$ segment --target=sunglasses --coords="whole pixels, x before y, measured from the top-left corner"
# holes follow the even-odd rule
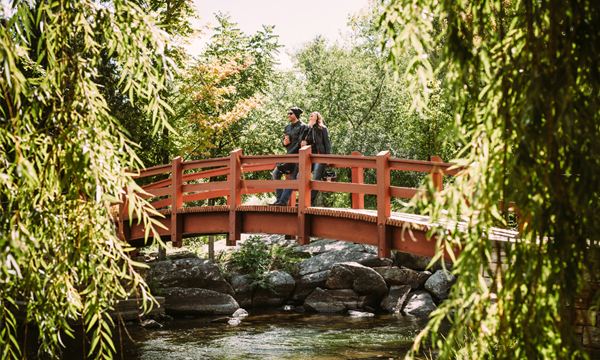
[[[293,115],[293,112],[288,112],[288,115]]]

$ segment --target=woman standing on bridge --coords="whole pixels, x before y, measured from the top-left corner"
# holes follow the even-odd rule
[[[327,127],[324,125],[322,117],[318,112],[311,112],[309,119],[309,129],[303,141],[302,141],[301,146],[311,145],[312,150],[312,154],[331,154],[331,146]],[[322,163],[313,163],[312,166],[313,175],[313,180],[318,181],[322,181],[323,175],[326,165]],[[311,190],[311,207],[319,191],[317,190]]]

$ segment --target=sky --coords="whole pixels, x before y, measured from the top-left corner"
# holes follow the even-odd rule
[[[302,44],[311,40],[320,34],[333,41],[340,39],[340,30],[346,32],[349,15],[357,12],[368,5],[368,0],[306,0],[302,1],[282,0],[193,0],[201,18],[197,25],[210,23],[214,26],[217,22],[213,14],[219,11],[230,14],[232,22],[237,23],[243,33],[252,34],[262,29],[262,25],[275,25],[274,34],[279,36],[279,43],[285,46],[280,51],[280,69],[291,68],[292,64],[290,58],[287,53],[299,48]],[[199,54],[212,33],[208,32],[186,48],[193,55]]]

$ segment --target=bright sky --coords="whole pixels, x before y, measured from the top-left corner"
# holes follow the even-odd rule
[[[340,39],[339,31],[346,32],[349,15],[357,12],[368,5],[368,0],[306,0],[302,1],[282,0],[194,0],[194,3],[202,18],[200,23],[216,25],[216,20],[213,14],[219,11],[230,14],[232,22],[238,23],[238,27],[246,34],[253,34],[257,31],[262,30],[262,25],[275,25],[274,34],[279,36],[279,43],[285,46],[280,49],[280,68],[291,68],[291,61],[287,53],[300,47],[303,43],[311,40],[319,34],[333,41]],[[188,51],[195,55],[201,52],[206,41],[213,33],[208,33],[188,47]]]

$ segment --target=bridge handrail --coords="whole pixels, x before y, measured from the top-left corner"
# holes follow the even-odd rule
[[[160,180],[142,187],[148,194],[143,195],[144,198],[160,198],[150,203],[156,208],[171,206],[172,241],[181,245],[181,230],[178,225],[177,214],[184,203],[218,197],[227,196],[227,202],[230,207],[230,239],[239,239],[238,217],[236,207],[241,204],[241,194],[273,192],[277,188],[293,189],[299,193],[298,209],[299,223],[299,242],[306,242],[305,233],[300,227],[305,226],[306,209],[310,206],[310,190],[351,193],[352,199],[352,209],[364,209],[364,194],[377,196],[378,209],[379,245],[382,257],[389,257],[389,244],[386,245],[386,218],[390,218],[390,197],[411,198],[421,190],[416,189],[390,186],[390,170],[427,172],[431,173],[437,188],[443,189],[443,174],[456,174],[458,170],[448,170],[454,165],[442,162],[439,157],[432,157],[430,161],[395,159],[389,157],[389,151],[381,152],[375,157],[368,157],[354,151],[351,155],[331,155],[311,154],[309,145],[301,149],[299,154],[281,155],[256,155],[242,156],[241,150],[234,150],[229,157],[182,162],[181,157],[174,158],[172,163],[140,170],[135,174],[138,178],[171,173],[171,178]],[[242,172],[271,170],[280,162],[299,164],[299,178],[295,180],[242,180]],[[311,163],[325,163],[332,167],[350,167],[352,171],[352,183],[334,183],[323,181],[313,181],[310,177]],[[364,169],[377,169],[377,184],[364,184]],[[189,184],[189,181],[227,175],[227,180],[211,182]],[[121,230],[124,218],[124,200],[120,205],[119,221]],[[201,169],[201,171],[185,174],[183,170]],[[290,205],[294,206],[295,196],[293,194]]]
[[[332,167],[352,167],[352,183],[330,183],[314,181],[309,182],[310,189],[332,192],[345,192],[353,194],[353,208],[364,208],[364,195],[377,195],[377,185],[363,184],[362,171],[366,168],[377,168],[376,157],[366,157],[355,152],[351,155],[332,155],[310,154],[310,163],[325,163]],[[181,162],[182,170],[212,167],[218,167],[212,169],[186,174],[181,174],[182,182],[186,182],[230,174],[230,157]],[[252,155],[239,157],[242,172],[249,172],[269,170],[273,169],[275,164],[281,162],[299,162],[299,154],[284,155]],[[459,170],[448,170],[453,164],[444,163],[440,161],[424,161],[388,158],[389,170],[432,172],[436,170],[445,174],[455,175]],[[183,185],[182,189],[183,193],[204,191],[208,193],[183,195],[186,202],[200,200],[217,197],[228,196],[228,181],[211,182],[211,185],[201,184]],[[288,181],[284,183],[277,182],[270,180],[250,180],[242,182],[241,191],[245,194],[271,192],[276,188],[285,188],[298,190],[297,183]],[[144,190],[151,195],[142,195],[143,199],[171,195],[172,177],[143,186]],[[168,164],[140,170],[137,175],[138,178],[167,173],[172,173],[173,165]],[[417,189],[390,186],[390,197],[410,198],[419,193]],[[169,202],[162,199],[151,203],[156,207],[161,206],[168,206]],[[354,199],[357,194],[360,199]]]

